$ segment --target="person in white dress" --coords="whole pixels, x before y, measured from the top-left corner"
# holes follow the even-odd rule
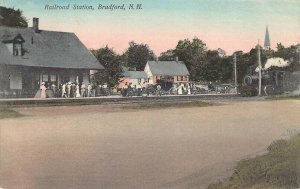
[[[76,98],[80,98],[81,97],[80,93],[79,84],[77,83],[76,87],[75,96]]]
[[[71,91],[71,87],[72,83],[70,82],[69,81],[66,85],[67,95],[68,98],[70,98]]]
[[[81,89],[81,95],[82,97],[86,97],[86,84],[85,86],[84,82],[82,82]]]
[[[187,83],[187,90],[189,96],[191,93],[191,88],[189,83]]]
[[[183,84],[179,84],[178,89],[178,95],[182,95],[183,93]]]
[[[90,97],[91,97],[91,92],[92,88],[91,84],[88,84],[87,91],[87,96]]]
[[[64,98],[66,97],[66,84],[63,84],[62,86],[61,97]]]
[[[45,86],[45,82],[42,82],[40,89],[41,91],[41,98],[46,98],[46,92],[47,88]]]
[[[161,96],[161,86],[158,84],[156,88],[157,88],[157,96]]]

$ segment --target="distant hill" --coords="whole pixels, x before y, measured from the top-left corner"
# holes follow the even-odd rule
[[[1,7],[0,5],[0,26],[5,25],[5,26],[18,27],[28,27],[28,23],[26,19],[23,15],[22,11],[18,9],[16,10],[12,8]]]

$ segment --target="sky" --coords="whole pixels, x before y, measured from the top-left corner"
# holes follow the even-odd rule
[[[115,50],[116,52],[121,53],[125,51],[130,41],[148,44],[157,56],[166,50],[175,48],[179,40],[198,38],[204,41],[209,49],[223,48],[229,55],[238,50],[247,52],[259,42],[263,45],[266,26],[268,25],[270,35],[271,47],[276,50],[276,44],[281,42],[283,45],[288,46],[300,43],[300,0],[25,0],[0,0],[0,6],[3,6],[22,10],[31,27],[33,17],[38,17],[40,20],[40,29],[56,31],[74,32],[78,37],[88,48],[97,49],[107,45]],[[118,5],[125,4],[126,10],[98,10],[98,4],[107,5],[113,4]],[[67,5],[70,4],[70,10],[45,10],[45,5]],[[95,11],[85,10],[72,10],[73,4],[82,5],[94,5]],[[129,4],[142,4],[142,10],[128,10]]]

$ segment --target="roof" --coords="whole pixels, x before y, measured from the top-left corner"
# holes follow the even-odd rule
[[[74,33],[60,32],[40,30],[41,31],[36,34],[32,28],[19,28],[3,26],[0,26],[0,65],[17,65],[35,67],[60,68],[79,69],[91,69],[89,70],[105,69],[98,61],[95,57],[81,42]],[[7,41],[15,39],[17,36],[21,36],[24,40],[23,46],[24,52],[24,56],[14,56],[9,50],[6,45]]]
[[[131,79],[139,79],[144,78],[144,79],[148,78],[146,73],[143,71],[124,71],[123,76]]]
[[[188,70],[184,62],[180,61],[148,61],[147,63],[149,66],[150,70],[153,75],[161,75],[178,76],[185,76],[190,75]]]

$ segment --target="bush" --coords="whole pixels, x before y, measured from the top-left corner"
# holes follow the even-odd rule
[[[222,182],[218,182],[210,185],[207,189],[224,189],[247,188],[247,189],[254,188],[299,188],[300,186],[300,135],[294,137],[289,140],[280,140],[275,142],[268,147],[268,153],[264,155],[251,159],[240,161],[235,169],[234,173],[229,179]]]

